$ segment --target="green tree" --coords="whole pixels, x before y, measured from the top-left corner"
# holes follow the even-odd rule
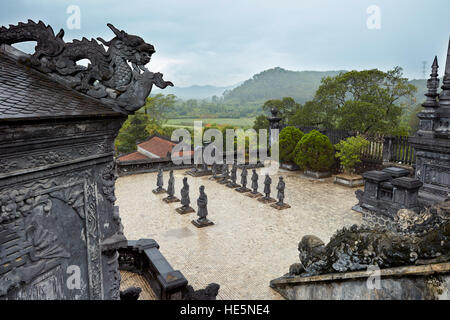
[[[294,151],[295,156],[294,160],[297,165],[302,168],[314,171],[324,172],[330,170],[334,162],[334,149],[328,137],[316,130],[312,130],[312,131],[304,135],[298,143]]]
[[[115,142],[116,149],[119,154],[128,153],[136,150],[136,143],[144,140],[148,135],[148,131],[146,130],[149,120],[148,115],[142,112],[137,112],[133,115],[129,115],[128,118],[120,130]]]
[[[322,127],[349,129],[366,133],[373,132],[390,133],[399,125],[402,110],[405,106],[405,101],[412,102],[413,94],[417,89],[414,85],[410,84],[407,79],[402,77],[402,70],[399,66],[392,70],[385,72],[375,69],[342,73],[334,77],[327,77],[323,79],[311,104],[306,108],[301,108],[293,118],[299,121],[307,122],[311,119],[308,125],[318,125]],[[359,120],[362,115],[363,119]]]
[[[368,141],[361,136],[356,136],[354,137],[350,137],[344,140],[342,140],[337,144],[335,146],[336,151],[335,157],[339,159],[345,173],[353,174],[356,164],[360,162],[361,154],[362,150],[369,145],[369,141]]]
[[[294,160],[294,150],[296,146],[303,136],[303,132],[297,128],[289,126],[282,129],[279,135],[279,146],[280,160],[283,162],[290,162]]]
[[[266,115],[260,115],[256,117],[254,122],[253,129],[255,129],[257,131],[260,129],[269,129],[269,122]]]
[[[163,125],[167,120],[167,112],[173,109],[177,98],[173,95],[168,95],[158,94],[148,98],[147,97],[146,104],[133,115],[129,115],[121,129],[115,141],[116,150],[119,154],[131,152],[136,150],[136,144],[146,139],[150,135],[154,133],[164,134]]]

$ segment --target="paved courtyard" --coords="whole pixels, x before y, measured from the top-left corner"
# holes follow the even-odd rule
[[[161,200],[167,195],[155,195],[150,191],[156,187],[156,173],[151,173],[120,177],[116,184],[116,194],[125,234],[129,239],[152,238],[159,243],[161,252],[176,271],[180,270],[195,289],[203,288],[212,281],[221,285],[218,299],[284,299],[269,287],[269,281],[288,272],[290,265],[299,261],[297,246],[303,235],[314,234],[327,243],[336,229],[361,223],[361,215],[350,208],[357,202],[353,189],[333,184],[331,178],[319,181],[310,179],[299,173],[279,171],[285,177],[286,187],[285,202],[291,205],[290,209],[279,211],[235,191],[204,177],[196,178],[189,176],[191,206],[196,210],[199,185],[204,185],[208,200],[209,217],[216,225],[198,230],[190,221],[197,218],[196,213],[180,215],[174,211],[181,203],[167,204]],[[179,199],[185,170],[174,171],[176,195]],[[278,174],[272,177],[272,196],[276,196],[275,188],[278,181]],[[168,172],[164,172],[164,182],[167,187]],[[259,192],[263,189],[262,182],[264,178],[260,176]]]

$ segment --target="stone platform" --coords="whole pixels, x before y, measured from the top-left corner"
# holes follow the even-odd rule
[[[240,187],[234,190],[240,193],[244,193],[249,192],[252,190],[248,188],[245,188],[241,186],[242,187]]]
[[[199,221],[197,218],[196,220],[192,220],[191,223],[198,228],[203,228],[208,226],[215,225],[213,224],[215,223],[208,219],[202,220],[204,221]]]
[[[176,197],[171,198],[167,197],[165,198],[162,199],[162,200],[167,203],[180,202],[180,201],[181,200]]]
[[[152,190],[152,193],[155,194],[162,194],[168,192],[166,191],[168,190],[164,189],[159,190],[156,189]]]
[[[288,204],[284,203],[282,205],[276,204],[278,203],[274,203],[270,205],[272,207],[278,210],[282,210],[287,209],[292,207]]]
[[[178,207],[180,208],[176,208],[176,212],[178,212],[180,214],[186,214],[190,213],[195,212],[195,211],[196,210],[191,207],[186,208],[182,207]]]
[[[250,192],[244,195],[247,196],[251,198],[258,198],[264,196],[260,193],[254,193]]]
[[[273,198],[268,198],[262,197],[257,199],[258,201],[266,204],[271,203],[277,202],[277,200]]]

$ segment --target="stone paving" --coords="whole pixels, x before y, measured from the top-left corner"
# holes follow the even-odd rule
[[[272,176],[272,196],[276,197],[276,185],[279,174],[283,175],[286,183],[285,202],[291,205],[290,209],[279,211],[211,180],[208,176],[196,178],[189,176],[191,206],[196,210],[199,185],[205,185],[205,191],[208,196],[208,216],[216,225],[200,229],[191,224],[191,220],[197,218],[196,213],[180,215],[174,211],[181,203],[165,203],[161,200],[166,194],[156,195],[151,192],[156,186],[156,173],[151,173],[120,177],[116,183],[116,195],[125,234],[129,239],[152,238],[159,243],[161,252],[176,271],[180,270],[195,289],[203,288],[212,281],[221,285],[218,299],[284,299],[269,287],[269,281],[287,273],[291,264],[299,261],[297,246],[302,237],[307,234],[314,234],[327,243],[336,229],[362,223],[361,214],[350,210],[357,201],[353,189],[334,184],[331,178],[315,180],[306,177],[299,173],[280,170],[278,174]],[[181,198],[180,191],[185,170],[174,171],[176,196]],[[259,177],[259,191],[263,190],[263,176]],[[164,182],[167,186],[168,172],[164,172]]]

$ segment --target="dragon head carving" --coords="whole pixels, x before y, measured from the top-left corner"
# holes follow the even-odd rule
[[[0,44],[11,45],[15,43],[26,41],[37,41],[36,50],[29,60],[31,66],[49,75],[74,89],[97,99],[120,112],[127,113],[133,113],[144,105],[153,85],[163,89],[168,86],[173,86],[172,82],[163,80],[161,73],[153,73],[144,66],[150,62],[151,57],[155,52],[154,46],[144,41],[141,37],[129,34],[117,28],[111,24],[106,24],[116,36],[108,42],[101,38],[96,39],[108,48],[106,52],[102,45],[93,39],[89,40],[85,38],[68,43],[63,42],[64,30],[55,35],[52,28],[41,21],[37,24],[29,19],[27,23],[20,23],[16,26],[0,27]],[[76,63],[84,58],[91,62],[87,67]]]
[[[130,62],[133,66],[134,70],[138,68],[145,72],[144,67],[150,61],[151,57],[155,51],[154,46],[145,42],[141,37],[134,35],[130,35],[122,30],[120,31],[111,24],[109,22],[107,25],[114,33],[116,37],[109,41],[105,41],[105,40],[99,37],[97,39],[112,50],[116,51],[118,55]]]

